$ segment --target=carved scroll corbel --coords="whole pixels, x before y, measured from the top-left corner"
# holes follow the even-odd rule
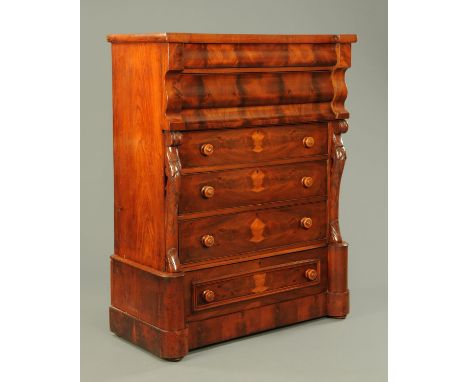
[[[343,242],[340,230],[339,221],[339,196],[341,179],[346,159],[346,152],[340,135],[348,130],[348,123],[344,120],[337,120],[330,123],[330,132],[332,137],[331,148],[330,182],[329,195],[329,233],[328,238],[329,242],[328,259],[328,279],[327,302],[327,313],[329,317],[344,318],[349,312],[349,296],[347,276],[348,272],[348,248],[347,243]]]
[[[348,129],[348,123],[344,120],[341,120],[332,122],[332,137],[331,160],[330,183],[329,216],[329,242],[334,243],[342,243],[342,238],[339,223],[339,198],[341,179],[347,156],[345,148],[343,144],[341,134],[346,133]]]
[[[178,223],[177,219],[178,213],[178,206],[180,191],[180,187],[181,165],[178,150],[181,140],[182,134],[178,132],[166,132],[165,137],[166,144],[165,167],[166,184],[165,191],[165,221],[166,239],[165,243],[166,253],[166,272],[180,272],[180,264],[178,254]]]

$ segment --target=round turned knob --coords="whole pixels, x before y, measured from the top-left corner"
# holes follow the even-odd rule
[[[214,196],[215,191],[214,187],[210,186],[204,186],[201,190],[201,192],[202,196],[206,198],[210,198]]]
[[[310,147],[314,146],[315,142],[314,138],[310,136],[303,138],[303,145],[307,148],[312,148]]]
[[[214,148],[212,144],[203,144],[201,147],[201,153],[206,156],[209,156],[213,154],[214,150]]]
[[[207,290],[203,291],[203,297],[206,302],[213,302],[215,298],[215,293],[211,290]]]
[[[303,227],[304,229],[308,229],[312,227],[312,219],[308,217],[303,217],[300,222],[302,228]]]
[[[303,177],[301,181],[302,185],[306,188],[310,188],[313,185],[314,181],[312,177]]]
[[[209,247],[213,246],[215,241],[213,236],[208,234],[203,236],[202,235],[201,241],[204,247]]]
[[[307,269],[305,272],[305,276],[308,280],[313,281],[316,279],[318,274],[316,270],[314,269]]]

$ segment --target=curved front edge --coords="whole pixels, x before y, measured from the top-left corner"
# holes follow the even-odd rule
[[[264,43],[260,44],[242,43],[212,44],[170,43],[165,57],[163,72],[164,93],[163,108],[165,119],[163,129],[175,131],[186,130],[212,129],[306,123],[316,120],[328,121],[347,118],[349,114],[344,105],[347,94],[347,88],[345,82],[345,72],[351,65],[351,42],[337,39],[332,43],[309,44],[295,43]]]
[[[111,259],[111,291],[110,328],[112,332],[164,359],[177,360],[185,356],[188,351],[188,330],[185,324],[183,290],[184,272],[175,273],[158,271],[154,269],[114,255]]]
[[[109,310],[110,328],[113,333],[154,354],[164,359],[177,361],[187,354],[188,348],[187,342],[188,332],[187,328],[181,330],[171,331],[165,331],[155,326],[145,322],[116,308],[111,306]]]
[[[329,221],[328,240],[329,244],[328,253],[328,277],[327,310],[328,316],[340,318],[344,318],[349,312],[349,296],[347,276],[348,270],[348,244],[343,242],[340,229],[339,220],[339,198],[341,179],[347,157],[345,149],[340,135],[348,130],[348,123],[344,120],[330,121],[331,147],[331,158],[329,178],[329,199],[328,203],[329,213]]]
[[[329,317],[344,318],[349,312],[349,294],[347,282],[348,262],[348,244],[343,242],[342,243],[330,244],[328,251],[328,281],[327,304],[327,313]]]

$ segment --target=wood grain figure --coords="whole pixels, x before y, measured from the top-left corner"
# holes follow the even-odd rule
[[[349,114],[344,105],[348,93],[344,74],[351,65],[351,44],[357,41],[355,35],[221,35],[180,33],[109,35],[107,40],[112,43],[114,170],[114,253],[111,257],[111,302],[109,317],[112,332],[164,359],[180,361],[191,349],[323,316],[345,318],[349,311],[347,272],[348,245],[343,241],[339,223],[340,183],[346,159],[342,136],[348,129]]]

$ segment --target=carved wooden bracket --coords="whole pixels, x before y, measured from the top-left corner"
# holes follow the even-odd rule
[[[182,134],[178,132],[169,132],[165,134],[166,151],[165,160],[165,174],[166,178],[165,195],[166,206],[165,215],[165,220],[166,240],[165,244],[166,252],[166,272],[180,272],[180,264],[178,256],[178,224],[177,220],[180,189],[181,164],[177,147],[181,144]]]
[[[329,216],[329,242],[336,243],[342,243],[342,238],[339,225],[339,196],[341,179],[346,160],[346,151],[342,141],[341,133],[346,133],[348,129],[348,123],[344,120],[335,121],[331,122],[330,121],[332,137],[331,157],[330,180]]]

